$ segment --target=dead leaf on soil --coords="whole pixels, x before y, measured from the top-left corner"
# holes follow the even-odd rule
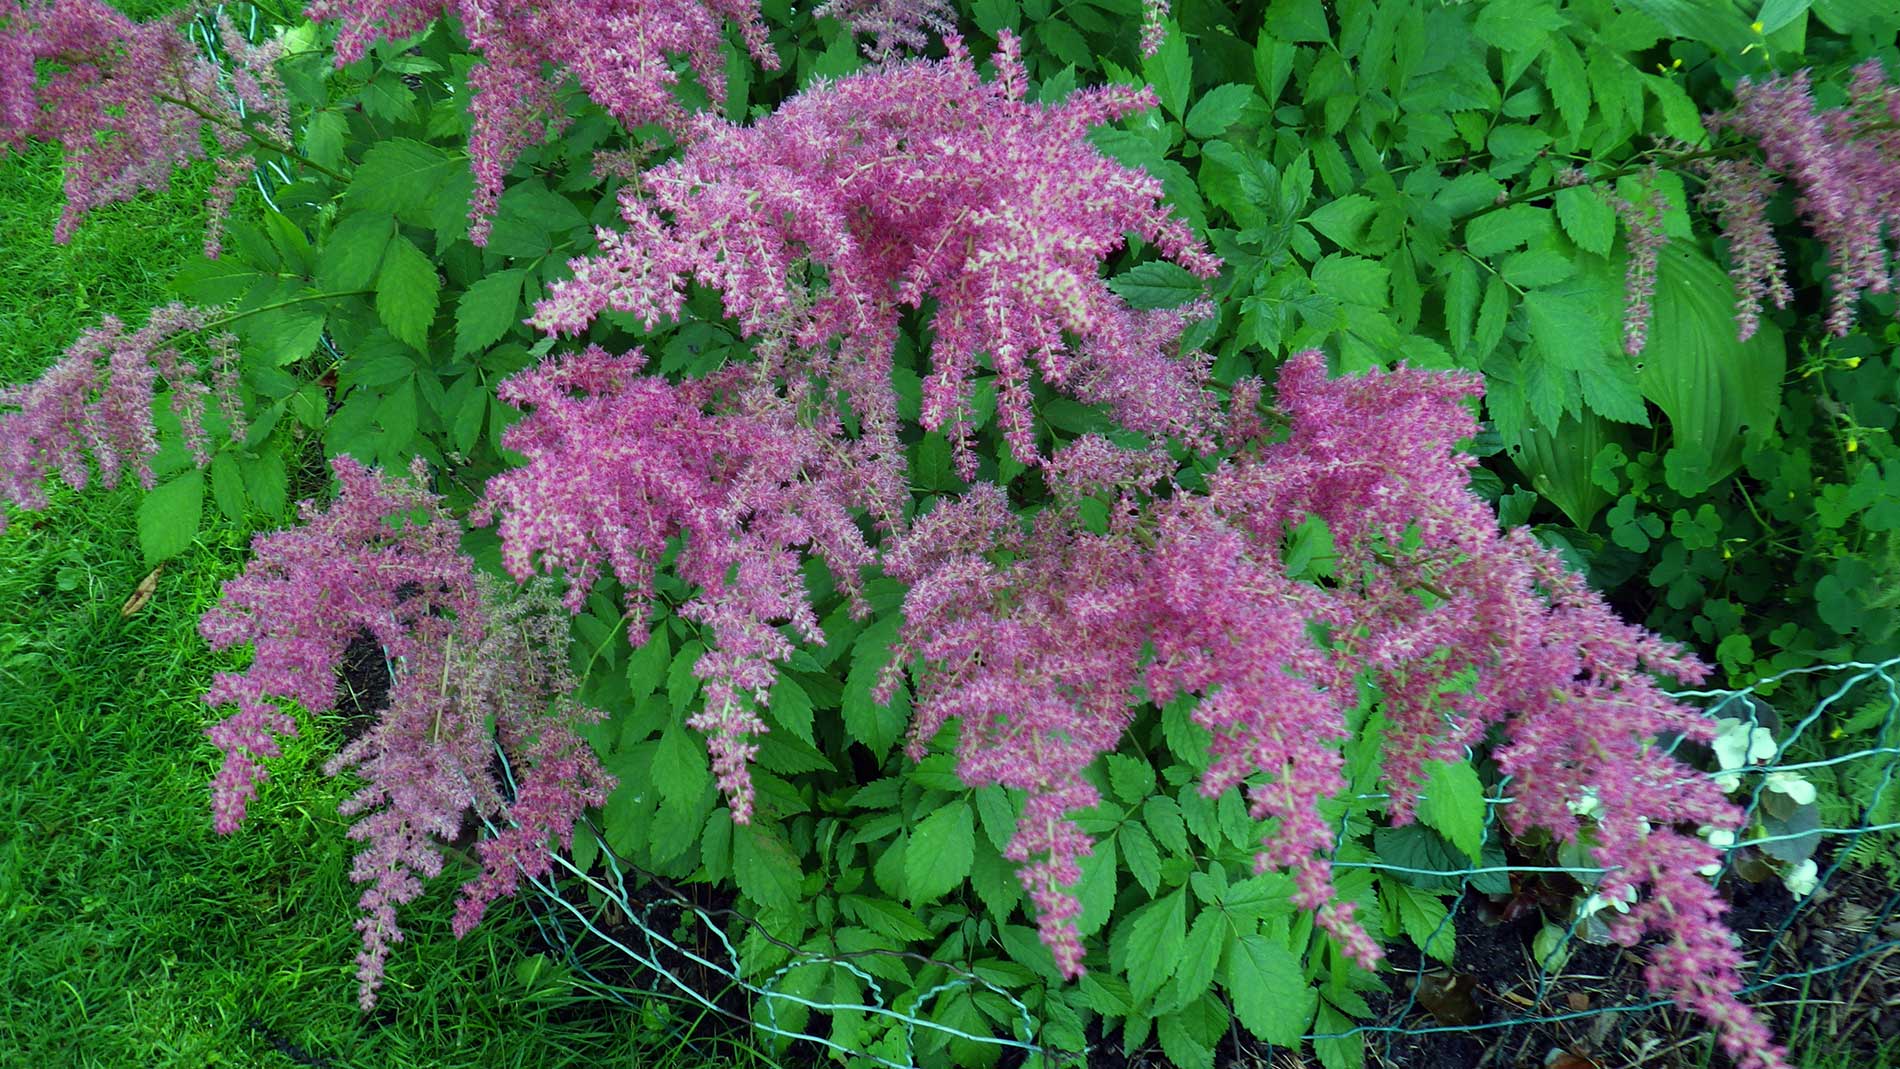
[[[158,578],[164,567],[162,563],[156,567],[139,582],[131,595],[122,605],[120,611],[122,618],[126,618],[138,612],[148,604],[154,595]]]
[[[1448,973],[1441,970],[1426,974],[1419,979],[1416,991],[1419,1002],[1441,1026],[1465,1026],[1477,1023],[1481,1016],[1472,994],[1476,986],[1475,978],[1469,975]]]

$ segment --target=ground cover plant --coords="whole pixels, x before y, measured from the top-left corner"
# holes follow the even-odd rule
[[[1404,871],[1498,867],[1496,827],[1518,855],[1582,858],[1615,942],[1643,945],[1649,986],[1701,1018],[1736,1065],[1786,1064],[1758,1013],[1736,997],[1745,964],[1706,870],[1750,831],[1725,779],[1758,774],[1750,722],[1731,763],[1728,725],[1672,698],[1669,686],[1892,652],[1896,494],[1888,252],[1900,114],[1886,14],[1786,3],[1695,21],[1670,4],[928,4],[564,3],[539,8],[344,2],[185,26],[74,0],[0,8],[0,140],[59,140],[69,161],[60,237],[217,144],[203,255],[178,273],[173,304],[86,327],[50,373],[0,394],[0,493],[36,510],[54,484],[140,482],[140,549],[152,565],[193,547],[205,512],[278,521],[200,625],[211,646],[255,649],[212,684],[215,827],[236,832],[302,721],[335,710],[348,651],[366,642],[391,665],[386,703],[326,767],[352,780],[362,1004],[374,1006],[410,903],[450,864],[463,868],[455,932],[550,866],[583,816],[641,870],[737,895],[747,964],[817,1003],[853,1004],[872,982],[947,1028],[921,1054],[946,1065],[991,1061],[1026,1010],[1046,1051],[1078,1051],[1102,1035],[1204,1066],[1229,1028],[1351,1066],[1390,945],[1448,959],[1444,890]],[[869,1052],[905,1038],[894,1021],[840,1011],[817,1025],[840,1048]],[[298,450],[322,452],[332,483],[292,509]],[[1845,781],[1796,803],[1870,813],[1881,797]],[[443,849],[479,820],[498,827],[464,863]],[[1847,717],[1828,743],[1888,730],[1878,717]],[[857,970],[801,963],[799,951],[866,955]],[[240,186],[256,182],[258,210],[224,219]],[[1770,869],[1797,887],[1806,857]]]

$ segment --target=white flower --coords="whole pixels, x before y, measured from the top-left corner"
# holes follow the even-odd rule
[[[1799,898],[1805,897],[1814,891],[1818,882],[1818,866],[1814,860],[1808,859],[1796,865],[1782,876],[1784,884],[1792,894]]]
[[[1765,786],[1767,790],[1776,791],[1785,795],[1798,805],[1812,804],[1817,796],[1815,786],[1796,773],[1782,772],[1773,772],[1766,777]]]
[[[1586,919],[1594,915],[1607,906],[1613,908],[1619,913],[1627,913],[1630,905],[1636,901],[1637,893],[1634,887],[1628,887],[1619,897],[1607,897],[1599,893],[1593,893],[1581,902],[1578,908],[1580,917]]]
[[[1697,832],[1712,846],[1718,849],[1726,850],[1734,845],[1737,835],[1731,830],[1704,825]],[[1721,862],[1712,862],[1698,868],[1698,873],[1703,876],[1710,877],[1718,875],[1723,867]]]
[[[1716,721],[1720,733],[1711,745],[1723,770],[1731,770],[1773,758],[1778,751],[1772,732],[1765,728],[1751,725],[1744,721],[1732,718],[1723,718]]]
[[[1586,818],[1592,816],[1600,809],[1601,804],[1595,786],[1584,787],[1583,795],[1577,800],[1565,803],[1571,813],[1581,818]]]

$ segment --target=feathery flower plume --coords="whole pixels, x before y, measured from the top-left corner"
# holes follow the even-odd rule
[[[506,445],[528,457],[526,465],[491,478],[475,522],[498,522],[507,569],[521,579],[541,569],[570,575],[568,605],[578,608],[605,564],[626,587],[629,614],[644,614],[658,560],[676,538],[681,543],[674,569],[699,591],[681,612],[708,626],[715,642],[694,668],[705,684],[705,706],[689,723],[708,735],[716,773],[739,823],[750,820],[753,796],[747,767],[765,726],[757,713],[781,663],[795,650],[781,623],[806,642],[824,641],[800,570],[806,552],[826,563],[842,588],[855,594],[873,553],[853,514],[859,509],[893,526],[907,492],[892,414],[867,405],[863,434],[850,438],[814,386],[825,382],[876,399],[889,393],[888,382],[865,379],[862,367],[842,359],[780,378],[769,361],[677,385],[645,373],[642,353],[613,356],[596,346],[515,376],[502,385],[501,397],[530,413],[506,432]]]
[[[1747,341],[1757,332],[1764,298],[1780,309],[1792,300],[1781,253],[1766,215],[1767,204],[1778,184],[1762,164],[1749,160],[1717,160],[1704,166],[1705,184],[1697,202],[1716,215],[1718,224],[1729,241],[1730,274],[1738,294],[1736,313],[1739,341]]]
[[[1666,203],[1660,190],[1652,184],[1647,198],[1641,204],[1619,196],[1613,197],[1613,204],[1624,223],[1627,241],[1626,298],[1624,326],[1625,352],[1631,356],[1639,355],[1645,347],[1660,253],[1669,240],[1662,221]]]
[[[206,732],[226,756],[213,785],[214,824],[221,834],[235,831],[266,772],[260,761],[279,755],[276,736],[296,734],[296,723],[281,703],[292,700],[313,714],[335,707],[339,666],[350,643],[365,632],[383,649],[394,676],[387,704],[371,727],[325,765],[330,775],[352,770],[364,783],[341,810],[358,818],[348,834],[366,844],[353,863],[352,880],[369,885],[361,897],[359,980],[363,1007],[373,1006],[391,944],[403,938],[395,913],[443,868],[439,845],[457,837],[467,813],[508,819],[513,828],[480,848],[485,871],[466,887],[455,925],[459,935],[474,925],[488,902],[515,889],[519,870],[534,876],[546,870],[545,841],[551,836],[565,842],[581,809],[603,803],[610,780],[567,725],[595,714],[566,703],[565,616],[546,605],[503,602],[497,586],[482,582],[459,547],[460,529],[435,495],[418,485],[425,471],[418,460],[409,482],[385,477],[344,455],[332,461],[340,492],[329,506],[301,503],[302,526],[257,536],[253,560],[200,621],[200,631],[215,650],[251,642],[256,654],[246,671],[219,673],[205,699],[211,705],[235,704],[238,710]],[[520,792],[511,803],[490,768],[496,737],[526,764]]]
[[[960,720],[959,772],[969,784],[1004,783],[1030,795],[1008,856],[1021,859],[1043,933],[1065,975],[1083,968],[1071,885],[1091,844],[1070,815],[1099,800],[1081,773],[1095,756],[1114,748],[1139,702],[1195,698],[1192,716],[1213,738],[1201,787],[1211,797],[1250,780],[1250,813],[1271,823],[1255,865],[1293,871],[1297,904],[1312,909],[1350,957],[1369,966],[1380,954],[1331,883],[1332,830],[1318,816],[1320,802],[1345,788],[1338,748],[1362,673],[1376,680],[1388,728],[1382,754],[1393,822],[1410,822],[1430,760],[1459,758],[1494,728],[1505,741],[1496,756],[1520,801],[1505,814],[1519,832],[1537,826],[1574,842],[1582,829],[1564,801],[1599,784],[1595,860],[1608,871],[1604,894],[1647,891],[1616,934],[1631,944],[1647,932],[1664,937],[1647,975],[1652,986],[1705,1017],[1743,1069],[1776,1069],[1785,1063],[1757,1018],[1735,998],[1740,962],[1719,922],[1722,901],[1694,872],[1717,852],[1679,827],[1736,827],[1742,816],[1713,785],[1655,744],[1663,736],[1710,739],[1710,723],[1660,690],[1652,672],[1696,682],[1707,670],[1664,642],[1621,621],[1557,556],[1520,529],[1501,535],[1492,511],[1466,489],[1472,458],[1455,447],[1478,430],[1466,404],[1481,386],[1476,376],[1408,371],[1329,381],[1321,354],[1307,351],[1281,368],[1276,405],[1288,431],[1280,440],[1239,436],[1239,452],[1208,476],[1205,494],[1142,492],[1157,473],[1136,454],[1114,463],[1095,442],[1051,459],[1051,472],[1079,472],[1120,495],[1105,533],[1093,534],[1056,507],[1022,530],[997,487],[982,486],[919,521],[886,557],[887,572],[910,581],[902,652],[919,676],[913,754],[950,718]],[[1279,563],[1286,531],[1311,516],[1326,522],[1338,559],[1332,584],[1294,582]]]
[[[83,332],[61,359],[33,383],[0,387],[0,501],[30,510],[46,507],[45,481],[55,474],[75,490],[84,490],[91,478],[88,455],[102,485],[115,487],[126,468],[146,490],[153,486],[151,460],[159,448],[152,408],[161,378],[170,392],[170,407],[180,420],[186,446],[201,466],[210,460],[204,421],[207,396],[213,398],[235,441],[244,439],[245,425],[235,389],[236,339],[220,331],[206,337],[214,355],[209,386],[197,365],[183,358],[176,347],[181,336],[204,331],[211,315],[206,310],[173,303],[154,310],[143,327],[128,333],[116,317],[105,316],[100,326]],[[0,532],[5,530],[5,514],[0,512]]]
[[[1887,86],[1881,62],[1874,58],[1855,69],[1845,106],[1817,112],[1807,71],[1758,83],[1745,79],[1737,86],[1735,108],[1711,117],[1711,125],[1733,129],[1759,142],[1767,167],[1791,179],[1798,191],[1796,209],[1830,251],[1834,295],[1828,319],[1829,330],[1843,336],[1851,329],[1862,292],[1886,293],[1893,283],[1887,265],[1890,246],[1900,232],[1900,91]],[[1775,287],[1771,280],[1743,294]],[[1764,198],[1768,190],[1749,190]]]
[[[1080,91],[1058,106],[1023,100],[1026,77],[1013,35],[1000,36],[996,82],[983,83],[960,40],[949,37],[947,60],[894,64],[806,91],[751,127],[702,118],[682,156],[653,169],[622,193],[623,232],[600,231],[601,252],[572,262],[573,278],[553,284],[532,320],[543,330],[572,335],[608,308],[638,315],[650,325],[679,313],[689,280],[718,290],[743,332],[810,349],[844,337],[889,353],[902,311],[933,301],[931,368],[924,384],[923,424],[949,434],[966,477],[975,467],[967,447],[968,383],[984,358],[997,372],[999,421],[1018,458],[1038,459],[1029,405],[1032,360],[1044,381],[1110,404],[1126,427],[1150,434],[1177,433],[1205,445],[1211,433],[1197,365],[1173,352],[1180,312],[1134,312],[1100,280],[1100,263],[1134,232],[1195,273],[1210,278],[1219,263],[1164,205],[1159,181],[1100,154],[1085,138],[1091,127],[1153,105],[1153,94],[1117,86]]]
[[[214,254],[230,196],[255,164],[235,155],[249,145],[243,111],[262,112],[267,128],[283,131],[283,95],[270,66],[278,54],[274,45],[250,46],[223,21],[226,45],[237,64],[226,86],[217,68],[195,50],[181,28],[189,13],[182,11],[140,24],[101,0],[8,0],[0,5],[0,148],[16,148],[29,140],[57,141],[66,153],[65,202],[53,234],[63,244],[91,208],[131,198],[141,190],[167,188],[175,168],[205,156],[201,135],[207,116],[227,154],[207,205],[209,220],[208,253]],[[35,70],[42,61],[56,66],[42,79]]]
[[[889,61],[906,52],[921,53],[928,48],[933,35],[944,37],[954,33],[956,26],[956,9],[951,0],[826,0],[814,12],[815,16],[835,18],[847,25],[855,35],[873,37],[864,49],[866,56],[877,62]]]

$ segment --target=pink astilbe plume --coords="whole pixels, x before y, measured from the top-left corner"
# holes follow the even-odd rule
[[[86,330],[48,371],[31,383],[0,387],[0,503],[34,510],[47,506],[45,482],[55,474],[76,491],[88,486],[94,466],[103,485],[114,488],[127,468],[146,490],[154,486],[152,459],[160,449],[152,409],[162,380],[188,449],[199,465],[210,462],[205,424],[207,397],[213,398],[235,441],[244,439],[245,425],[236,393],[236,339],[227,333],[206,330],[212,313],[173,302],[154,310],[143,327],[128,333],[116,317],[106,316],[99,327]],[[214,357],[208,375],[180,354],[177,345],[184,336],[205,332]],[[0,511],[0,532],[5,530],[5,513]]]
[[[1735,108],[1710,117],[1711,128],[1730,128],[1759,142],[1767,168],[1790,179],[1798,192],[1794,206],[1830,252],[1833,299],[1827,321],[1830,331],[1844,336],[1852,327],[1861,293],[1889,293],[1893,283],[1887,260],[1900,233],[1900,91],[1887,85],[1881,62],[1875,58],[1854,69],[1846,105],[1817,112],[1807,71],[1757,82],[1745,79],[1737,86]],[[1746,255],[1737,255],[1736,271],[1755,271],[1754,281],[1741,284],[1745,303],[1765,292],[1780,299],[1786,292],[1778,257],[1764,254],[1759,214],[1774,185],[1765,175],[1749,173],[1744,187],[1732,173],[1715,175],[1725,204],[1749,203],[1738,242]]]
[[[135,22],[101,0],[0,0],[0,148],[17,148],[29,140],[57,141],[65,152],[65,203],[53,234],[63,244],[91,208],[131,198],[142,190],[167,188],[175,168],[206,156],[201,136],[207,121],[227,153],[207,206],[210,228],[206,249],[213,254],[231,195],[255,165],[247,155],[246,112],[268,129],[284,134],[283,96],[270,67],[278,54],[274,45],[251,46],[222,23],[234,68],[227,79],[195,49],[182,29],[189,12],[181,11],[145,23]]]
[[[814,12],[815,16],[836,18],[849,27],[855,35],[872,37],[872,42],[864,47],[866,55],[875,61],[888,61],[906,52],[923,53],[934,38],[952,35],[956,27],[956,8],[952,0],[826,0]]]
[[[552,285],[532,321],[543,330],[577,334],[607,308],[632,313],[652,324],[679,314],[689,281],[716,289],[744,332],[814,349],[840,337],[888,350],[903,311],[933,302],[931,364],[923,389],[923,424],[949,434],[966,477],[975,467],[966,445],[970,382],[985,359],[996,372],[999,422],[1019,458],[1038,458],[1029,403],[1032,361],[1042,381],[1105,401],[1129,429],[1205,441],[1212,429],[1198,425],[1200,363],[1175,358],[1181,313],[1133,311],[1100,280],[1101,262],[1135,233],[1198,275],[1212,276],[1219,264],[1161,201],[1161,183],[1100,153],[1086,139],[1090,128],[1152,105],[1152,93],[1117,86],[1085,90],[1052,107],[1023,100],[1026,77],[1013,36],[1003,34],[994,82],[983,82],[959,39],[949,38],[947,60],[897,63],[808,90],[749,128],[702,116],[682,156],[652,169],[622,195],[623,233],[601,231],[601,253],[571,262],[572,279]]]
[[[569,117],[557,93],[571,75],[591,99],[629,128],[650,124],[681,128],[689,116],[676,95],[679,78],[672,61],[682,56],[698,81],[716,101],[725,97],[725,25],[736,25],[755,61],[775,70],[778,57],[768,43],[757,0],[559,0],[531,3],[509,0],[312,0],[305,9],[310,18],[342,21],[336,49],[339,66],[358,59],[378,39],[398,39],[420,31],[443,13],[456,17],[481,61],[469,72],[470,154],[475,186],[470,207],[470,240],[484,245],[505,177],[522,151],[557,134]]]
[[[515,828],[480,849],[486,871],[467,887],[456,930],[467,931],[490,900],[515,888],[517,866],[534,876],[546,868],[534,850],[551,836],[565,841],[580,810],[604,801],[608,778],[566,725],[590,714],[563,705],[563,719],[545,715],[570,684],[563,668],[565,615],[503,605],[496,587],[481,582],[459,546],[460,528],[426,488],[382,475],[345,456],[332,461],[340,493],[327,507],[301,504],[302,526],[258,536],[252,561],[199,623],[213,649],[253,643],[256,656],[245,671],[219,673],[205,699],[212,705],[236,704],[238,710],[207,731],[226,757],[213,785],[214,826],[225,834],[237,829],[265,771],[260,761],[279,755],[276,736],[296,734],[296,723],[281,703],[292,700],[313,714],[335,707],[339,667],[350,644],[365,633],[384,651],[393,676],[386,706],[369,729],[329,761],[328,773],[354,772],[364,784],[341,808],[357,818],[348,834],[365,844],[353,863],[352,880],[369,885],[361,897],[359,976],[363,1006],[373,1006],[391,945],[403,937],[395,913],[443,868],[440,845],[456,838],[468,813],[508,819]],[[525,763],[519,795],[512,803],[490,769],[496,737]]]
[[[769,349],[761,361],[676,385],[645,371],[639,351],[615,357],[596,346],[518,375],[502,385],[501,398],[531,411],[505,434],[506,445],[528,457],[526,465],[491,478],[476,521],[498,520],[506,568],[523,579],[539,569],[569,574],[569,605],[577,608],[606,565],[626,588],[629,614],[644,617],[659,559],[677,539],[676,573],[698,590],[681,614],[706,626],[713,640],[694,669],[705,684],[705,706],[690,725],[708,734],[716,774],[738,823],[750,821],[753,798],[748,766],[765,725],[756,712],[797,640],[824,641],[800,569],[807,552],[825,563],[845,590],[855,593],[873,555],[853,513],[862,510],[887,529],[894,525],[906,495],[902,454],[892,431],[894,416],[877,405],[890,386],[843,357],[776,376]],[[861,435],[847,437],[820,384],[868,398]]]
[[[1662,737],[1711,738],[1710,722],[1661,691],[1651,672],[1696,682],[1706,670],[1663,641],[1617,619],[1599,596],[1521,528],[1503,535],[1491,510],[1467,489],[1472,458],[1455,447],[1478,430],[1468,406],[1481,384],[1475,376],[1409,371],[1330,381],[1321,354],[1306,352],[1281,369],[1276,404],[1284,435],[1232,434],[1239,451],[1208,476],[1206,493],[1143,493],[1159,473],[1139,452],[1116,460],[1105,443],[1084,439],[1050,461],[1060,501],[1076,483],[1115,493],[1107,531],[1091,534],[1064,507],[1048,508],[1026,532],[1010,514],[999,489],[984,485],[919,521],[885,560],[890,573],[910,581],[902,652],[919,673],[913,754],[949,720],[959,720],[959,772],[969,784],[1004,783],[1029,793],[1009,856],[1030,862],[1022,872],[1061,970],[1072,976],[1083,967],[1071,886],[1091,845],[1070,816],[1098,800],[1081,773],[1095,756],[1115,748],[1141,702],[1195,698],[1191,717],[1213,737],[1200,789],[1212,796],[1246,783],[1252,816],[1269,822],[1255,865],[1293,871],[1296,895],[1353,959],[1370,966],[1381,953],[1333,888],[1329,859],[1335,844],[1320,807],[1345,787],[1338,747],[1362,676],[1374,681],[1388,726],[1382,751],[1393,823],[1410,822],[1430,760],[1459,758],[1496,729],[1504,740],[1495,755],[1519,802],[1505,811],[1514,831],[1541,827],[1574,842],[1582,830],[1566,803],[1594,785],[1602,801],[1592,849],[1609,894],[1644,893],[1617,934],[1633,944],[1645,932],[1663,936],[1647,978],[1718,1028],[1723,1046],[1747,1069],[1784,1064],[1760,1020],[1736,999],[1740,961],[1719,921],[1722,901],[1694,872],[1719,852],[1683,828],[1738,826],[1742,816],[1715,787],[1660,746]],[[1279,563],[1287,530],[1313,516],[1326,522],[1337,558],[1329,584],[1293,581]]]

